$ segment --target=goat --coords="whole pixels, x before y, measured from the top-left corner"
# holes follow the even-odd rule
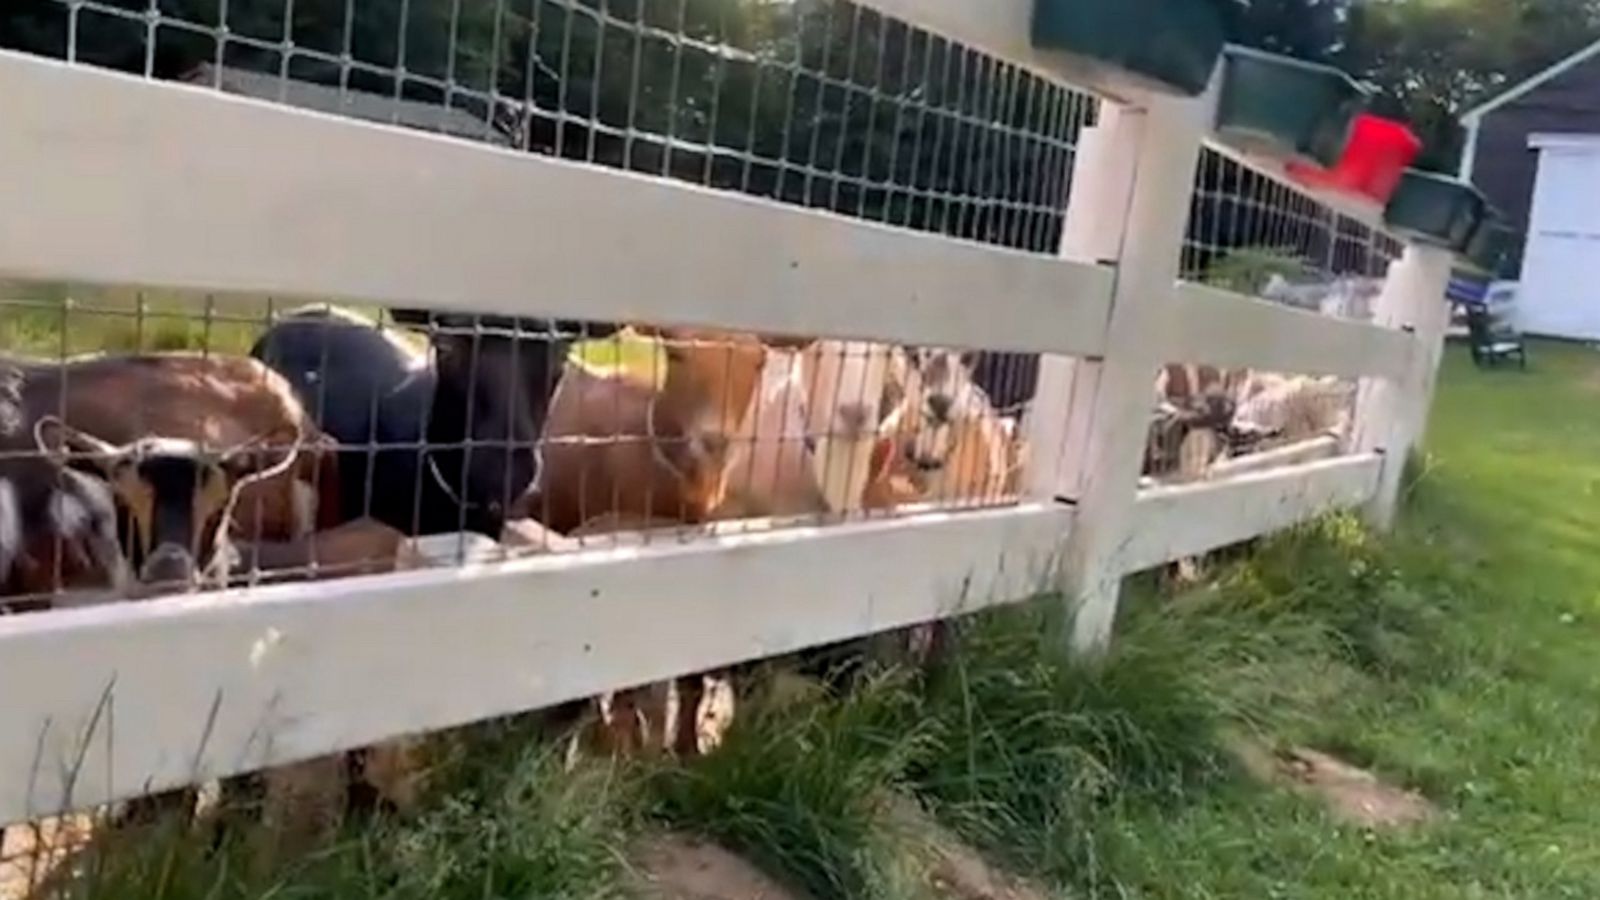
[[[667,370],[660,386],[640,383],[621,375],[600,376],[569,363],[552,400],[545,433],[544,464],[537,486],[513,508],[512,514],[530,517],[569,537],[598,535],[638,525],[703,524],[730,511],[730,481],[739,461],[751,472],[756,462],[734,450],[752,414],[768,358],[767,346],[757,337],[692,330],[659,331]],[[604,695],[598,699],[603,727],[599,734],[614,752],[629,752],[647,743],[687,752],[699,749],[692,728],[677,726],[685,709],[698,709],[701,704],[679,698],[708,695],[721,676],[703,675]]]
[[[298,448],[275,460],[260,452],[260,440],[219,452],[210,452],[191,439],[147,436],[125,445],[112,445],[47,415],[34,425],[38,446],[62,472],[72,471],[101,481],[109,490],[128,523],[122,547],[136,572],[140,595],[166,590],[225,584],[236,562],[228,534],[241,488],[285,472],[296,460]]]
[[[0,460],[0,611],[23,612],[53,607],[85,605],[126,596],[131,592],[134,579],[118,538],[116,504],[103,482],[69,471],[62,472],[49,461],[34,456],[9,456]]]
[[[1249,443],[1257,449],[1270,449],[1327,435],[1343,438],[1348,435],[1356,386],[1353,382],[1333,377],[1285,376],[1255,376],[1251,380],[1234,414],[1230,429],[1236,440]]]
[[[61,437],[87,436],[92,456],[110,447],[127,448],[153,437],[187,444],[144,445],[143,451],[216,453],[213,462],[223,462],[224,451],[235,451],[229,465],[260,461],[288,450],[296,457],[284,469],[245,485],[234,502],[234,530],[253,540],[287,540],[338,522],[338,471],[333,444],[311,420],[285,380],[258,362],[242,357],[174,353],[127,356],[89,356],[57,363],[12,363],[20,378],[19,395],[29,434],[9,439],[0,449],[34,450],[38,436],[29,431],[41,420],[52,415],[66,428]]]
[[[875,473],[870,491],[874,505],[899,502],[992,503],[1004,498],[1009,486],[1014,489],[1025,450],[1019,446],[1015,429],[1006,427],[980,386],[975,383],[956,352],[934,350],[908,355],[895,365],[896,376],[890,392],[898,401],[883,427],[890,446],[875,452]]]
[[[502,532],[510,506],[536,482],[540,460],[536,449],[573,335],[603,336],[616,329],[563,320],[534,320],[398,309],[391,311],[397,323],[427,327],[433,353],[427,358],[380,330],[374,321],[347,311],[315,307],[288,315],[260,338],[250,353],[286,375],[322,429],[347,446],[342,462],[348,483],[342,501],[342,521],[369,515],[409,534],[428,535],[470,531],[494,538]],[[374,441],[384,448],[368,450]]]
[[[858,448],[871,449],[880,409],[888,353],[868,345],[837,342],[807,342],[799,352],[758,336],[676,330],[662,332],[667,371],[661,387],[569,369],[552,405],[541,508],[529,508],[549,526],[572,535],[587,536],[638,525],[699,524],[721,519],[859,509],[868,467]],[[663,745],[681,752],[704,751],[718,728],[732,717],[732,688],[725,675],[707,674],[601,696],[601,722],[614,750]]]
[[[753,406],[768,350],[758,337],[676,329],[662,334],[666,371],[661,386],[645,385],[620,375],[599,376],[570,363],[553,399],[545,433],[544,466],[535,492],[524,498],[517,510],[564,535],[605,513],[697,525],[709,521],[727,498],[733,447]]]
[[[813,436],[811,452],[814,473],[830,511],[845,513],[862,508],[873,471],[873,459],[884,419],[892,412],[892,404],[887,396],[895,352],[887,346],[863,342],[818,341],[802,353],[807,435]]]

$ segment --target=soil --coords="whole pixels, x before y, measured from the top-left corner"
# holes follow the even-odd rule
[[[1397,829],[1428,823],[1438,816],[1437,808],[1419,793],[1387,783],[1374,774],[1323,752],[1303,747],[1274,750],[1254,741],[1240,739],[1233,742],[1234,754],[1252,776],[1265,783],[1284,787],[1321,800],[1335,819],[1349,825],[1375,829]]]
[[[686,836],[666,834],[654,836],[639,843],[630,855],[634,870],[631,894],[639,900],[811,900],[807,896],[781,885],[738,856],[716,845]]]
[[[740,857],[712,843],[683,835],[661,834],[635,845],[630,855],[634,873],[631,896],[639,900],[811,900],[806,894],[780,884]],[[908,846],[913,846],[930,896],[945,900],[1049,900],[1050,894],[991,866],[980,855],[938,826],[914,801],[897,797],[888,804],[894,827],[908,838]]]
[[[890,809],[896,827],[913,839],[914,845],[923,848],[928,885],[934,896],[948,900],[1049,900],[1050,894],[1018,877],[994,867],[977,852],[941,826],[911,798],[897,797],[890,801]]]

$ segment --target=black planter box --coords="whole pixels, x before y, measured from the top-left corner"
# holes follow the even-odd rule
[[[1226,19],[1236,0],[1035,0],[1032,41],[1041,49],[1061,51],[1082,68],[1091,84],[1121,81],[1185,96],[1196,96],[1205,90],[1224,45]]]
[[[1339,162],[1345,151],[1355,119],[1367,107],[1368,91],[1345,73],[1337,69],[1248,48],[1229,45],[1224,52],[1225,72],[1217,119],[1218,134],[1236,146],[1286,159],[1297,158],[1328,168]]]
[[[1409,169],[1385,211],[1385,220],[1390,227],[1412,238],[1459,252],[1465,252],[1473,237],[1487,217],[1488,205],[1483,195],[1470,185],[1451,177]]]

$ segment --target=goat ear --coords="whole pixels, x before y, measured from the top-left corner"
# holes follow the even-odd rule
[[[37,421],[34,428],[35,442],[41,452],[59,468],[69,468],[105,477],[123,454],[123,449],[70,426],[55,416],[46,416]]]
[[[255,437],[225,451],[218,462],[231,481],[235,482],[254,477],[271,477],[289,469],[296,460],[301,448],[297,437],[284,442],[282,433],[274,432]]]

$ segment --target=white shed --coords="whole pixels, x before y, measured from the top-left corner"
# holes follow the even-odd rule
[[[1527,332],[1575,339],[1600,340],[1600,134],[1537,133],[1529,136],[1529,146],[1538,156],[1537,172],[1529,222],[1518,301],[1520,327]]]

